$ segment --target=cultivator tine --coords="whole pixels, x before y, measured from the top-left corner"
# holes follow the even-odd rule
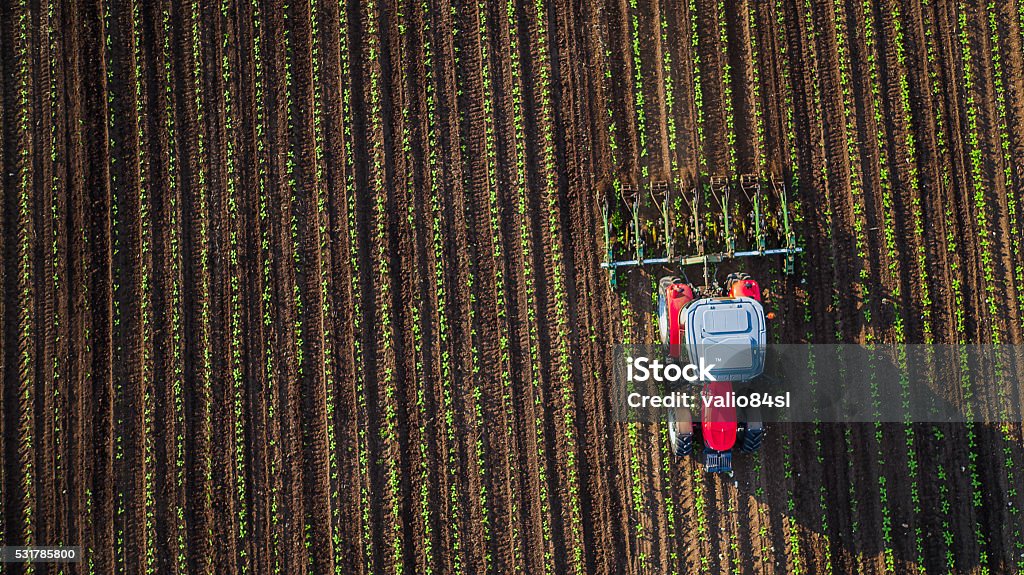
[[[698,180],[690,191],[690,201],[688,202],[690,223],[689,229],[687,234],[689,241],[697,255],[703,255],[705,251],[704,238],[701,227],[700,208],[702,201],[703,184]]]
[[[773,193],[779,197],[782,209],[783,221],[783,231],[786,242],[786,248],[788,251],[785,256],[785,273],[788,275],[793,274],[795,269],[795,254],[797,250],[795,232],[790,228],[790,224],[788,210],[788,192],[785,183],[778,180],[773,176],[771,182]]]
[[[762,219],[761,192],[761,183],[755,174],[742,174],[740,180],[740,186],[745,195],[752,206],[753,212],[755,246],[758,251],[764,251],[766,248],[766,239]]]
[[[637,187],[624,183],[621,187],[621,194],[623,201],[630,213],[630,232],[632,237],[636,260],[642,263],[644,256],[644,247],[639,219],[640,217],[640,208],[641,196]]]
[[[612,206],[615,196],[610,196],[605,193],[598,192],[601,207],[604,233],[604,243],[606,251],[606,263],[610,263],[614,261],[614,250],[611,241],[611,225],[610,218]],[[608,267],[610,286],[614,289],[617,285],[616,278],[616,269],[613,267]]]
[[[671,188],[669,182],[660,181],[652,183],[651,194],[654,203],[658,208],[661,214],[663,239],[665,247],[665,258],[673,258],[672,243],[670,229],[671,199]]]
[[[731,255],[736,251],[735,238],[732,233],[729,210],[729,201],[730,187],[725,176],[717,175],[710,177],[711,185],[711,192],[722,211],[723,228],[726,254]]]

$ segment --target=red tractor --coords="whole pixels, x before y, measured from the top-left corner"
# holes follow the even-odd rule
[[[658,285],[658,317],[661,339],[668,361],[696,364],[702,357],[715,363],[712,380],[699,382],[690,409],[670,409],[668,416],[670,447],[674,455],[685,456],[693,452],[695,431],[702,435],[705,466],[709,472],[730,472],[733,449],[751,453],[760,447],[764,431],[759,410],[730,407],[734,402],[716,400],[741,396],[746,383],[760,376],[764,368],[766,331],[759,283],[743,272],[730,275],[721,287],[713,281],[720,263],[741,258],[783,256],[785,274],[793,274],[796,255],[800,252],[788,215],[788,192],[784,183],[773,176],[765,187],[756,175],[744,174],[735,185],[722,175],[696,182],[687,195],[668,182],[651,182],[648,194],[631,184],[618,184],[598,194],[604,223],[605,260],[600,266],[608,271],[611,286],[618,286],[618,274],[653,266],[659,269],[682,270],[690,266],[703,265],[704,285],[698,288],[675,276],[662,277]],[[780,238],[783,247],[767,248],[769,235]],[[776,211],[776,217],[765,217],[766,206]],[[720,212],[718,217],[706,217],[709,208]],[[742,194],[738,206],[733,193],[737,188]],[[650,253],[661,246],[664,255]]]
[[[761,291],[757,282],[745,274],[731,274],[719,294],[697,298],[694,287],[677,277],[663,277],[659,283],[658,316],[661,340],[669,362],[698,364],[701,358],[715,367],[710,370],[714,380],[698,382],[700,390],[690,408],[681,407],[669,409],[668,426],[671,451],[676,456],[689,456],[693,451],[695,433],[702,435],[705,468],[709,472],[732,472],[732,452],[735,447],[744,452],[754,452],[761,446],[764,430],[759,408],[735,408],[735,397],[744,393],[737,387],[761,375],[764,367],[766,334],[765,314],[761,305]],[[694,429],[694,419],[699,420],[700,426]]]

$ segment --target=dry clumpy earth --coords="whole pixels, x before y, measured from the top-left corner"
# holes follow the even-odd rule
[[[612,422],[609,391],[613,344],[655,340],[651,289],[662,269],[622,275],[615,291],[598,265],[605,251],[598,197],[612,189],[661,181],[685,191],[715,175],[753,174],[787,183],[790,221],[805,252],[791,277],[773,260],[746,265],[771,292],[772,339],[783,342],[1021,343],[1024,152],[1024,3],[929,0],[517,0],[327,1],[12,0],[0,6],[0,162],[1,538],[4,544],[81,545],[86,559],[62,572],[101,573],[805,573],[1016,572],[1024,562],[1021,425],[770,425],[761,453],[737,458],[735,478],[705,476],[698,461],[670,459],[661,427]],[[771,243],[781,241],[783,199],[773,191],[764,200]],[[740,221],[752,206],[738,191],[731,209]],[[57,565],[34,565],[34,573],[57,573]]]

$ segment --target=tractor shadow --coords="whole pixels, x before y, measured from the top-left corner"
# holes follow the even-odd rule
[[[955,572],[972,572],[981,566],[982,553],[992,573],[1012,572],[1019,558],[1014,531],[1015,520],[1007,493],[1006,460],[1022,461],[1024,452],[1020,443],[1004,437],[997,424],[976,424],[973,429],[976,455],[972,469],[967,424],[911,424],[906,434],[904,424],[769,423],[762,451],[753,457],[738,453],[733,459],[734,476],[707,476],[708,508],[719,514],[735,505],[740,530],[749,529],[752,537],[739,547],[740,565],[758,563],[760,557],[774,557],[783,571],[795,556],[812,572],[822,571],[829,561],[835,573],[882,569],[889,559],[897,572],[908,572],[917,564],[928,572],[947,572],[952,564]],[[709,529],[713,549],[717,549],[725,534]],[[716,492],[737,498],[735,502],[713,500]],[[907,443],[913,444],[914,456],[908,457]],[[979,543],[978,531],[985,536]]]

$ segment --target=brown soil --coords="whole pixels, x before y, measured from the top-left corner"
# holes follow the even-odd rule
[[[1016,572],[1024,560],[1021,426],[773,424],[757,457],[736,456],[734,478],[704,476],[696,461],[669,457],[662,428],[614,422],[609,391],[614,344],[654,340],[652,286],[664,269],[621,274],[618,291],[608,285],[597,190],[666,180],[685,191],[712,176],[756,173],[788,184],[791,221],[805,252],[791,277],[772,261],[751,262],[746,269],[771,290],[775,342],[1021,343],[1024,336],[1021,237],[1024,146],[1023,13],[1010,2],[738,0],[475,1],[467,0],[176,2],[49,0],[0,6],[2,96],[0,142],[0,377],[0,541],[6,545],[81,545],[87,559],[70,573],[317,573]],[[780,241],[782,198],[765,186],[769,238]],[[732,212],[745,214],[751,204],[737,189]]]

